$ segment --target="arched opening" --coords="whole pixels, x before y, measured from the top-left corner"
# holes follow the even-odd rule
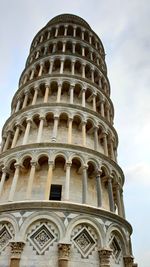
[[[45,130],[44,128],[45,134],[44,141],[47,142],[51,142],[52,138],[54,123],[54,114],[51,112],[50,112],[46,114],[45,119],[45,123],[46,121],[45,126],[46,124]]]
[[[99,76],[98,71],[95,70],[94,73],[94,83],[98,85],[99,85]]]
[[[52,72],[55,73],[59,73],[60,71],[60,66],[61,64],[60,59],[57,59],[54,61],[53,68]]]
[[[84,34],[84,40],[89,43],[89,35],[88,31],[85,31]]]
[[[80,116],[76,115],[73,117],[72,128],[72,144],[82,146],[82,121]]]
[[[70,84],[68,82],[64,82],[62,85],[62,89],[61,102],[69,103],[69,94]]]
[[[56,29],[54,26],[51,30],[51,35],[50,33],[51,37],[53,37],[55,36]]]
[[[40,65],[38,63],[35,68],[34,74],[34,78],[37,78],[39,73],[40,67]]]
[[[80,84],[76,84],[74,88],[74,102],[75,104],[82,105],[82,88]]]
[[[82,203],[82,175],[83,177],[82,171],[82,167],[81,162],[79,158],[76,157],[72,159],[72,162],[70,174],[70,200],[77,203]]]
[[[96,206],[97,204],[97,197],[96,182],[96,169],[95,164],[91,161],[88,162],[87,177],[88,181],[87,182],[88,185],[87,200],[90,205]]]
[[[49,100],[51,103],[55,103],[57,98],[58,86],[57,82],[53,81],[52,83],[51,81],[50,87]]]
[[[90,52],[89,48],[85,47],[85,57],[88,59],[90,59]]]
[[[56,50],[59,54],[60,51],[61,53],[63,48],[63,43],[60,41],[57,43]]]
[[[80,62],[78,61],[76,61],[75,64],[75,75],[80,75],[81,77],[82,73],[82,66]]]
[[[63,143],[68,143],[68,114],[64,113],[61,113],[61,115],[59,117],[58,133],[58,139],[57,137],[58,142]]]
[[[94,131],[93,122],[89,119],[88,118],[86,125],[86,146],[92,149],[94,149]]]
[[[80,44],[78,42],[75,47],[75,53],[78,55],[82,55],[82,48]]]
[[[91,79],[91,69],[89,65],[86,65],[85,68],[85,76],[87,79]]]
[[[59,155],[55,158],[53,174],[53,176],[50,195],[50,200],[55,200],[60,201],[64,199],[65,198],[64,193],[65,195],[65,183],[66,179],[65,166],[65,160],[63,156]]]
[[[64,36],[64,29],[65,29],[63,25],[61,25],[58,30],[58,36]]]
[[[53,50],[53,44],[51,42],[50,45],[48,47],[48,53],[51,54]]]
[[[72,43],[69,41],[67,41],[66,44],[66,53],[72,53]]]
[[[43,71],[44,74],[48,74],[49,73],[50,63],[48,60],[44,62],[44,66]]]
[[[69,36],[73,36],[73,27],[70,25],[69,24],[67,31],[67,35]]]
[[[77,27],[76,32],[76,37],[81,39],[82,35],[81,28]]]
[[[64,72],[67,73],[71,73],[71,60],[70,59],[66,59],[64,63]]]
[[[91,89],[87,88],[87,90],[85,92],[85,107],[92,109],[93,109],[93,93]]]

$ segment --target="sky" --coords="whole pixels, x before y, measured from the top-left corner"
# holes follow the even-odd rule
[[[115,121],[114,125],[119,135],[118,162],[125,173],[124,198],[127,220],[132,224],[133,228],[132,243],[135,260],[141,267],[149,267],[150,253],[150,233],[149,229],[150,213],[150,117],[150,30],[150,0],[130,0],[125,1],[117,0],[78,0],[74,1],[64,0],[59,0],[55,1],[51,0],[0,0],[0,101],[0,130],[10,114],[10,108],[11,100],[15,92],[18,88],[18,83],[19,77],[24,68],[26,59],[28,55],[31,42],[36,33],[53,17],[62,13],[72,13],[80,16],[88,22],[101,39],[105,47],[108,76],[111,86],[111,98],[114,104],[115,110]]]

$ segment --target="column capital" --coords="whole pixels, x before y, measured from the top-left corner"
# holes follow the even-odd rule
[[[37,165],[37,161],[31,160],[30,163],[31,167],[34,166],[35,166]]]
[[[69,161],[68,162],[67,161],[65,165],[67,169],[67,167],[70,168],[72,164],[72,163],[73,162]]]
[[[88,169],[88,165],[83,165],[82,168],[83,170],[87,170]]]
[[[23,248],[25,244],[23,241],[12,241],[10,242],[11,250],[11,258],[19,259],[23,250]]]
[[[27,124],[28,122],[32,123],[32,118],[27,118],[26,120]]]
[[[20,167],[20,165],[17,161],[14,165],[16,169]]]
[[[124,261],[125,267],[133,267],[133,265],[134,259],[132,255],[128,255],[123,257]]]
[[[71,243],[58,243],[58,250],[59,256],[58,256],[60,261],[61,260],[63,259],[64,260],[68,260],[69,258],[70,253]]]
[[[99,266],[105,266],[106,267],[106,266],[110,267],[110,258],[112,254],[112,250],[108,248],[103,248],[98,250],[99,254],[100,263],[101,265]]]
[[[44,114],[40,115],[39,119],[41,120],[45,120],[45,116],[43,115]]]
[[[49,166],[54,166],[54,161],[49,160],[48,163]]]

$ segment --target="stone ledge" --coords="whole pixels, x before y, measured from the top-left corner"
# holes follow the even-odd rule
[[[24,201],[4,203],[0,204],[0,212],[6,212],[22,210],[38,210],[43,209],[41,210],[57,211],[61,211],[74,212],[87,215],[92,215],[96,217],[104,218],[108,220],[110,220],[118,224],[120,224],[126,227],[130,234],[132,234],[132,228],[128,221],[127,221],[123,218],[111,212],[105,210],[101,208],[94,207],[92,206],[69,202],[65,202],[61,201],[62,202],[54,201],[39,201],[33,200],[35,201]]]

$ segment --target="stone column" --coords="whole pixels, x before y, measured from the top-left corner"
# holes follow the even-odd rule
[[[36,87],[35,86],[34,91],[35,89],[34,94],[32,102],[32,105],[35,105],[36,103],[37,98],[38,94],[38,87]]]
[[[103,140],[104,152],[105,156],[108,156],[108,150],[107,137],[107,133],[104,132],[103,135]]]
[[[115,160],[114,149],[113,145],[113,141],[110,137],[109,141],[110,147],[110,152],[111,158],[114,162]]]
[[[75,73],[75,61],[72,61],[71,65],[72,63],[72,67],[71,74],[74,75]]]
[[[66,51],[66,41],[64,41],[63,44],[62,52],[65,53]]]
[[[52,138],[52,142],[56,142],[57,135],[58,125],[58,119],[59,119],[56,115],[54,118],[54,124]]]
[[[93,60],[93,50],[90,50],[90,58],[92,62]]]
[[[35,68],[33,68],[31,72],[31,74],[29,80],[32,80],[34,78]]]
[[[110,262],[111,257],[112,253],[112,250],[111,250],[107,248],[102,248],[104,249],[101,249],[98,251],[99,253],[100,267],[111,267]]]
[[[85,204],[87,203],[87,192],[88,188],[87,181],[87,172],[88,166],[83,166],[83,170],[82,185],[82,203]]]
[[[19,111],[21,102],[20,99],[17,99],[17,104],[15,112],[18,112]]]
[[[69,199],[69,195],[70,181],[70,174],[71,162],[67,162],[66,165],[66,173],[65,188],[65,196],[64,198],[67,202]]]
[[[47,40],[51,39],[50,38],[50,33],[51,35],[50,30],[48,33]]]
[[[67,35],[68,26],[66,25],[65,25],[64,36],[68,36]]]
[[[27,119],[27,123],[24,136],[22,145],[25,145],[27,143],[30,130],[32,121],[31,119]]]
[[[94,148],[97,152],[98,148],[98,127],[94,127]]]
[[[11,136],[11,131],[9,130],[7,134],[7,136],[3,150],[4,153],[8,148],[10,142]]]
[[[75,51],[76,43],[73,42],[72,44],[73,48],[73,54],[75,54]]]
[[[25,95],[22,108],[25,108],[27,105],[29,93],[27,92],[25,92]]]
[[[11,148],[14,148],[16,145],[18,139],[20,128],[20,126],[18,125],[16,125],[16,128],[14,136],[12,143]]]
[[[26,195],[26,199],[31,199],[32,190],[34,178],[35,176],[35,172],[37,163],[33,161],[31,161],[30,165],[31,163],[31,166],[30,173],[28,181],[27,190]]]
[[[9,195],[9,199],[7,200],[12,201],[13,201],[14,196],[18,180],[19,176],[20,166],[18,163],[15,163],[15,170],[14,177],[13,178],[11,187]]]
[[[24,79],[23,84],[25,84],[27,82],[28,76],[26,73]]]
[[[103,99],[100,103],[100,108],[101,116],[104,117],[105,116],[104,111],[104,103]]]
[[[126,218],[124,205],[123,194],[123,190],[121,190],[121,200],[122,208],[123,218]]]
[[[82,47],[82,55],[84,58],[85,54],[85,47]]]
[[[64,59],[62,59],[61,62],[60,70],[60,74],[63,74],[64,68]]]
[[[74,100],[74,85],[71,85],[70,88],[70,104],[73,104]]]
[[[125,267],[133,267],[133,265],[134,259],[132,255],[127,255],[129,256],[124,256],[123,260],[124,258],[124,263]]]
[[[16,241],[12,241],[10,242],[11,250],[11,256],[10,263],[9,267],[18,267],[20,266],[20,262],[21,254],[23,250],[25,243],[21,241],[15,242]]]
[[[58,246],[58,267],[68,267],[68,263],[70,254],[70,250],[71,244],[69,243],[59,243]]]
[[[83,29],[82,31],[82,40],[84,40],[84,35],[85,31]]]
[[[45,118],[44,117],[40,117],[40,122],[38,132],[37,139],[37,143],[40,143],[41,141],[42,134],[43,130],[44,122]]]
[[[93,104],[93,111],[97,112],[96,111],[96,94],[93,94],[93,100],[92,98]]]
[[[38,51],[37,51],[35,59],[38,59],[39,57],[40,52]]]
[[[86,89],[84,87],[82,90],[82,107],[85,107],[85,95]]]
[[[55,53],[56,51],[56,43],[53,43],[53,48],[52,53]]]
[[[120,185],[118,184],[117,183],[115,189],[116,187],[116,193],[117,203],[118,211],[118,215],[122,217],[123,216],[122,209],[121,201],[120,192]]]
[[[106,106],[106,117],[109,122],[110,122],[110,115],[109,108],[110,107]]]
[[[2,168],[2,174],[0,182],[0,197],[1,197],[3,189],[3,187],[5,182],[7,171],[6,173],[6,168],[4,168],[6,167]]]
[[[59,83],[58,86],[57,98],[57,102],[58,104],[61,100],[61,93],[62,87],[62,83]]]
[[[48,52],[48,46],[45,46],[44,52],[44,56],[46,56]]]
[[[68,127],[68,144],[72,144],[72,123],[73,119],[71,118],[69,118]]]
[[[45,64],[41,63],[40,68],[38,75],[38,77],[42,76],[42,73],[44,65]]]
[[[85,63],[82,63],[82,78],[85,78]]]
[[[82,145],[85,146],[86,146],[86,123],[84,120],[82,123]]]
[[[50,63],[49,74],[51,74],[53,69],[54,60],[51,60]]]
[[[102,206],[102,193],[101,178],[101,171],[98,171],[96,175],[96,182],[97,196],[97,206],[100,207]]]
[[[94,69],[91,69],[91,79],[94,84]]]
[[[114,210],[114,199],[113,195],[112,182],[112,177],[110,177],[112,176],[108,177],[108,193],[109,201],[110,211],[113,212],[114,212],[115,208]]]
[[[46,85],[44,99],[44,103],[47,103],[48,102],[49,92],[49,85]]]
[[[76,37],[76,28],[78,27],[74,26],[73,31],[73,37]]]
[[[43,42],[43,35],[41,35],[40,39],[40,43]]]
[[[53,172],[53,165],[54,165],[52,161],[50,161],[48,162],[49,166],[48,171],[46,184],[45,189],[45,200],[49,200],[50,193],[52,180]]]

